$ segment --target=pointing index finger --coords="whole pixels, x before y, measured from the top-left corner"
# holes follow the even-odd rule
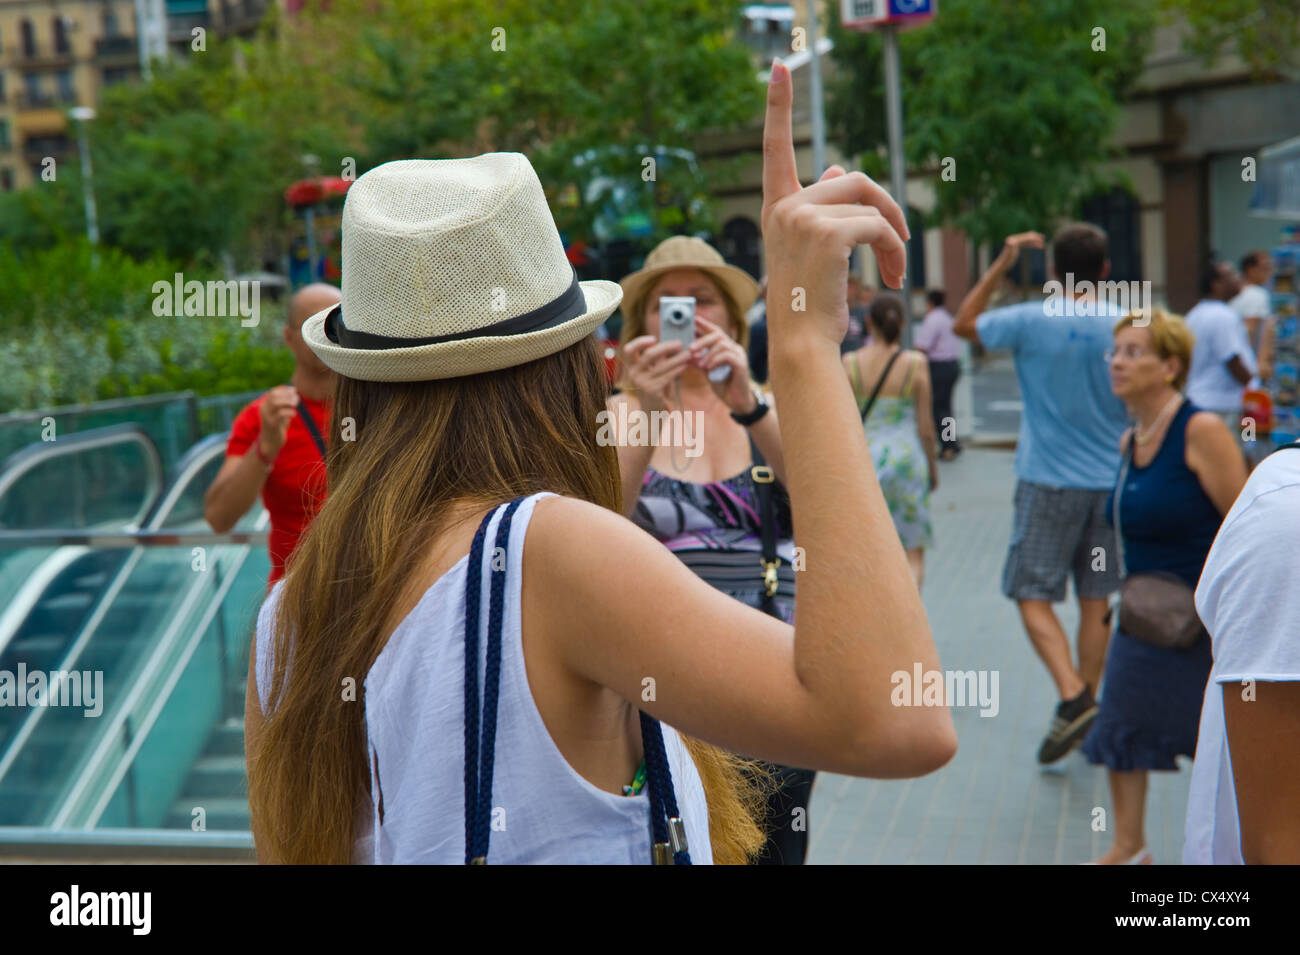
[[[768,206],[801,188],[798,180],[792,134],[792,105],[793,97],[792,82],[789,70],[780,60],[773,60],[768,90],[763,142],[763,202]]]

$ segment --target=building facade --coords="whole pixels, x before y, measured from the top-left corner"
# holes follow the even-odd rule
[[[189,52],[199,29],[221,36],[253,33],[269,4],[263,0],[0,0],[0,190],[24,188],[38,182],[51,157],[56,163],[75,158],[76,134],[69,126],[67,111],[72,106],[95,106],[104,88],[140,76],[142,57],[139,23],[151,11],[165,19],[166,46],[180,56]]]
[[[1122,154],[1109,168],[1122,176],[1125,185],[1082,200],[1077,216],[1106,228],[1111,240],[1112,275],[1117,280],[1150,282],[1153,298],[1182,313],[1196,303],[1199,273],[1209,256],[1236,261],[1248,250],[1278,245],[1287,220],[1257,216],[1250,210],[1260,150],[1300,134],[1300,83],[1284,78],[1255,77],[1238,57],[1225,56],[1211,66],[1185,50],[1179,25],[1157,29],[1141,76],[1123,109],[1114,140]],[[698,150],[703,163],[739,160],[740,172],[719,192],[720,246],[731,261],[756,273],[761,267],[761,123],[745,131],[710,138]],[[805,0],[787,4],[751,4],[742,8],[740,29],[764,71],[776,55],[791,67],[795,94],[794,131],[800,178],[806,185],[814,180],[809,68],[812,51],[792,49],[793,30],[808,25]],[[913,310],[920,309],[926,287],[945,289],[950,303],[961,299],[996,249],[975,250],[962,232],[950,228],[914,229],[909,249],[909,274],[914,284]],[[909,170],[906,198],[911,222],[934,207],[937,170]],[[836,70],[828,40],[817,45],[824,78]],[[858,271],[865,280],[879,283],[871,256],[859,256]],[[825,162],[853,165],[828,141]],[[1050,233],[1055,223],[1044,222],[1042,228]]]

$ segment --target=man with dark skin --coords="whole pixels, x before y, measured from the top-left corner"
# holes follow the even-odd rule
[[[305,344],[299,331],[306,318],[341,301],[338,288],[318,282],[300,290],[291,298],[283,338],[295,359],[295,368],[289,384],[274,387],[242,410],[233,424],[226,459],[204,498],[204,517],[216,532],[228,532],[261,496],[271,516],[270,552],[272,561],[270,584],[283,575],[285,562],[325,496],[323,456],[302,413],[308,413],[321,436],[328,432],[329,403],[334,395],[335,376]]]
[[[1230,263],[1217,261],[1207,266],[1201,278],[1201,299],[1187,314],[1185,320],[1196,339],[1186,391],[1188,398],[1203,409],[1218,413],[1240,440],[1242,399],[1243,390],[1255,374],[1255,357],[1241,319],[1226,303],[1238,294],[1242,285],[1240,273]]]

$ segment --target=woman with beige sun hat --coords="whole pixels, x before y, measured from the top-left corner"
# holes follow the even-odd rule
[[[607,385],[594,331],[623,298],[614,283],[576,280],[532,165],[517,153],[383,164],[355,180],[343,211],[341,304],[305,320],[303,339],[338,376],[327,463],[328,497],[260,612],[250,663],[245,723],[252,827],[260,860],[269,862],[616,863],[743,861],[763,844],[730,752],[862,776],[925,775],[951,759],[957,743],[947,708],[898,708],[887,691],[891,672],[940,666],[925,616],[872,471],[838,352],[848,251],[871,244],[891,285],[902,283],[906,226],[898,206],[867,177],[835,170],[805,190],[795,174],[789,70],[777,64],[769,93],[764,176],[766,261],[775,289],[806,288],[809,310],[793,313],[784,294],[771,303],[774,379],[786,420],[790,492],[808,558],[796,627],[710,588],[649,535],[622,516],[618,455],[598,438]],[[699,364],[737,368],[718,336],[700,350]]]
[[[644,267],[623,279],[622,390],[610,399],[611,421],[635,423],[640,415],[644,440],[628,440],[635,432],[616,435],[625,513],[675,554],[687,567],[718,590],[791,624],[794,620],[794,546],[781,437],[772,398],[757,387],[749,374],[746,313],[757,297],[760,287],[747,273],[727,264],[716,250],[701,239],[677,235],[662,242],[648,255]],[[774,864],[802,864],[806,854],[808,828],[793,810],[806,812],[815,773],[802,769],[771,766],[780,786],[769,795],[766,815],[770,836],[759,861]],[[661,301],[666,297],[693,297],[697,337],[690,346],[661,338]]]

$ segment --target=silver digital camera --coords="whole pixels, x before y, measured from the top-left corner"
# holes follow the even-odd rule
[[[661,296],[659,300],[660,341],[679,341],[683,348],[689,348],[696,339],[696,298],[690,297]],[[732,369],[728,366],[723,365],[708,372],[708,378],[714,382],[721,382],[729,378]]]
[[[695,297],[682,297],[664,296],[659,299],[660,342],[679,341],[683,348],[689,348],[695,340],[695,324],[696,302]]]

